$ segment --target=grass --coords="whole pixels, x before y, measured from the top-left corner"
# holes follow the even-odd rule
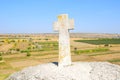
[[[9,63],[15,62],[24,61],[28,60],[26,61],[33,60],[37,61],[42,60],[48,59],[57,58],[53,56],[44,58],[41,57],[39,58],[36,57],[42,56],[46,56],[50,54],[50,55],[54,55],[58,53],[56,52],[46,52],[48,53],[44,52],[46,53],[42,52],[44,53],[38,52],[35,53],[35,55],[33,51],[31,54],[31,57],[27,57],[25,54],[27,53],[13,54],[12,53],[11,57],[4,57],[9,55],[3,55],[5,62],[1,62],[0,65],[0,72],[1,70],[0,75],[0,80],[4,80],[11,74],[15,71],[17,71],[21,69],[23,67],[18,67],[18,69],[12,67],[14,66]]]
[[[44,42],[39,42],[39,44],[57,44],[59,42],[55,41],[48,41]]]
[[[92,49],[82,50],[78,50],[74,51],[75,54],[79,54],[88,53],[100,52],[104,52],[110,50],[107,48],[95,48],[97,49]]]
[[[59,53],[56,52],[52,52],[54,53],[50,53],[38,54],[34,54],[31,56],[41,56],[52,55],[57,55]]]
[[[0,70],[7,71],[3,73],[1,71],[0,76],[0,80],[3,80],[8,77],[11,73],[10,74],[8,70],[12,70],[13,69],[10,65],[5,62],[0,62]]]
[[[99,53],[95,54],[97,53],[93,54],[89,54],[89,56],[95,56],[104,55],[111,54],[115,54],[120,53],[120,51],[106,51],[108,52]]]
[[[0,69],[11,69],[11,67],[7,64],[5,63],[7,62],[2,62],[1,61],[0,66],[1,64]]]
[[[14,57],[16,56],[9,58],[4,58],[5,61],[14,62],[12,61],[18,60],[16,61],[26,60],[30,58],[31,57],[27,57],[26,55],[23,57],[19,56],[21,57]]]
[[[56,42],[51,41],[47,41],[45,42],[39,42],[40,45],[42,45],[42,49],[40,50],[44,51],[57,50],[58,50],[58,42],[54,41]]]
[[[0,61],[4,60],[3,59],[1,55],[0,57]]]
[[[113,60],[108,60],[108,62],[120,62],[120,59],[111,59]]]
[[[18,46],[19,47],[15,47],[15,49],[19,48],[21,53],[9,54],[4,55],[2,56],[5,62],[0,63],[0,80],[4,80],[6,78],[12,73],[22,69],[23,67],[24,69],[24,66],[18,66],[20,65],[25,62],[29,61],[33,61],[33,63],[37,63],[35,65],[40,64],[42,62],[49,62],[53,60],[56,60],[57,61],[58,56],[59,52],[58,49],[58,45],[59,45],[57,41],[49,41],[51,40],[42,41],[43,40],[41,37],[41,41],[35,43],[34,45],[32,41],[30,46],[29,43],[30,42],[19,42],[19,45],[18,42],[16,42]],[[100,48],[91,49],[83,50],[79,50],[79,48],[73,51],[75,54],[71,54],[77,56],[78,60],[77,58],[78,62],[79,60],[83,60],[85,59],[88,60],[88,56],[91,60],[93,59],[92,56],[101,55],[108,54],[112,54],[112,52],[114,56],[114,53],[109,50],[109,47],[105,47],[103,48],[104,47]],[[95,40],[92,40],[92,42],[96,41],[95,43],[97,44],[101,44],[100,40],[101,42],[102,40],[106,41],[110,41],[107,39],[108,40],[104,39],[98,39],[99,41],[99,43]],[[32,56],[28,57],[26,55],[29,50],[31,55]],[[25,67],[29,66],[30,63],[27,63],[26,62]],[[118,43],[119,41],[118,42],[119,38],[116,42],[115,38],[111,43],[113,42],[113,41]],[[37,49],[36,44],[39,45],[41,45],[41,48],[38,47]],[[110,60],[112,61],[117,61],[118,63],[119,59]],[[76,60],[76,57],[72,56],[73,60],[75,58]],[[15,65],[19,65],[16,67],[13,65]],[[83,57],[84,59],[79,59]],[[27,47],[31,47],[30,49]],[[30,65],[34,65],[34,64],[31,63],[32,64]],[[87,48],[87,45],[83,45],[86,46]],[[79,55],[80,54],[84,54],[82,55]],[[106,45],[107,42],[105,42]],[[22,45],[21,43],[22,43],[24,44]],[[83,56],[85,54],[87,55]],[[108,60],[107,58],[106,62]],[[87,40],[82,40],[85,41]],[[34,47],[36,48],[31,48]],[[95,57],[94,60],[96,59]],[[90,42],[89,44],[91,44]],[[75,45],[74,43],[73,45]],[[77,55],[75,55],[76,53]],[[56,59],[53,59],[54,58]]]
[[[31,56],[30,51],[29,53],[28,51],[26,56]]]
[[[0,74],[0,80],[3,80],[7,78],[10,74]]]
[[[118,39],[112,38],[114,39],[103,39],[91,40],[73,40],[76,42],[82,42],[92,44],[98,45],[101,44],[120,44],[120,38]]]

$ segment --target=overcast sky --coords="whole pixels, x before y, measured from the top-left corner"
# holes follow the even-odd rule
[[[0,33],[50,33],[54,32],[53,29],[53,22],[57,20],[57,16],[60,14],[64,14],[65,13],[69,15],[69,17],[74,19],[75,21],[75,29],[70,32],[89,33],[120,33],[120,0],[0,0]]]

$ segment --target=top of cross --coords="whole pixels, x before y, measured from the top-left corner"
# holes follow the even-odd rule
[[[67,21],[68,21],[68,14],[62,14],[58,16],[58,22]]]
[[[54,26],[53,24],[54,28],[54,30],[57,31],[59,31],[61,26],[63,26],[63,24],[65,28],[66,27],[65,29],[71,30],[69,29],[74,29],[74,20],[72,19],[68,19],[68,14],[62,14],[58,16],[58,21],[54,22]]]

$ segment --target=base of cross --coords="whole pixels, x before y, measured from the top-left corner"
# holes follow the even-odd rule
[[[59,61],[58,66],[61,67],[70,66],[72,64],[71,60],[71,56],[69,55],[70,56],[66,56],[62,58],[59,57]]]

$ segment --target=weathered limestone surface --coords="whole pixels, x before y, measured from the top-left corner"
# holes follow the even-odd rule
[[[54,23],[54,30],[59,32],[59,66],[64,66],[71,65],[71,60],[70,45],[69,30],[74,28],[74,20],[72,19],[68,19],[68,15],[66,14],[62,14],[58,16],[58,21]]]
[[[37,66],[31,67],[27,67],[29,68],[23,69],[23,70],[13,74],[6,79],[7,80],[120,80],[120,66],[116,65],[106,62],[74,62],[72,66],[68,66],[66,67],[60,68],[56,65],[52,63],[42,64]]]

